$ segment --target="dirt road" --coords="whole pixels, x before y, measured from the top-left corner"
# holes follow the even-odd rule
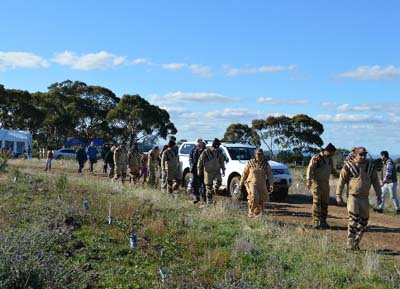
[[[371,208],[368,230],[364,235],[361,245],[365,248],[376,250],[383,254],[387,254],[400,256],[400,216],[390,212],[383,214],[374,213]],[[279,203],[271,203],[267,204],[267,210],[274,220],[276,220],[295,225],[301,225],[310,230],[311,216],[311,207],[312,200],[311,196],[298,194],[296,195],[289,195],[287,202]],[[345,243],[347,235],[347,211],[345,207],[340,207],[333,205],[329,205],[329,211],[328,222],[332,228],[329,231],[335,239]]]

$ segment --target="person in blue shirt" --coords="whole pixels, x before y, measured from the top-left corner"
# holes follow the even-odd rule
[[[97,164],[97,158],[98,152],[92,141],[90,144],[90,145],[87,150],[87,154],[90,164],[90,168],[89,170],[92,174],[93,172],[93,166],[96,162]]]

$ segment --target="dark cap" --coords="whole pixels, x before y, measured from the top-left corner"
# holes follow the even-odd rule
[[[204,141],[200,138],[198,139],[197,140],[197,144],[202,144],[203,142]]]
[[[331,143],[329,143],[325,148],[324,150],[327,151],[334,152],[336,151],[336,147]]]
[[[172,141],[176,142],[176,137],[174,136],[170,136],[169,140]]]
[[[221,143],[219,139],[217,138],[216,138],[213,140],[212,147],[216,147],[221,145]]]

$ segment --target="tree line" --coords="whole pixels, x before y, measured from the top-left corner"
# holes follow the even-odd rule
[[[269,116],[265,119],[256,119],[252,121],[252,125],[237,123],[229,125],[222,140],[227,141],[243,142],[252,144],[258,146],[262,144],[266,146],[271,156],[274,156],[276,152],[283,158],[290,149],[290,154],[297,154],[301,161],[303,153],[313,153],[319,150],[323,143],[321,136],[324,131],[323,124],[305,114],[299,114],[292,117],[284,116]]]
[[[7,89],[0,83],[0,128],[14,130],[29,130],[40,147],[61,147],[68,136],[73,136],[87,142],[95,138],[99,138],[109,141],[117,141],[124,139],[132,143],[138,140],[149,136],[166,138],[168,134],[176,134],[177,130],[175,126],[171,121],[169,114],[166,110],[151,104],[138,94],[132,95],[126,94],[119,98],[110,89],[99,86],[88,85],[83,82],[67,80],[59,83],[54,83],[49,86],[47,92],[31,92],[15,89]]]

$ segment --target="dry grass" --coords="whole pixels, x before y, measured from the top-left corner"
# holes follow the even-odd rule
[[[37,184],[42,193],[31,194],[26,190],[20,194],[22,200],[28,196],[38,209],[48,206],[54,207],[54,216],[62,221],[65,216],[71,216],[83,225],[74,229],[75,238],[84,241],[85,247],[67,261],[76,264],[89,263],[100,276],[93,288],[126,288],[132,284],[132,288],[160,288],[158,269],[164,264],[168,270],[168,287],[173,288],[360,288],[367,283],[372,288],[385,281],[388,289],[393,287],[400,278],[393,265],[398,259],[385,258],[372,252],[365,254],[347,254],[343,249],[343,245],[333,241],[329,232],[318,232],[273,221],[269,216],[250,220],[246,219],[246,204],[238,204],[229,199],[219,200],[212,206],[200,208],[192,204],[191,197],[183,194],[176,197],[146,187],[123,185],[119,182],[113,183],[106,178],[69,174],[76,170],[75,163],[68,161],[54,165],[65,169],[68,181],[65,187],[57,171],[46,173],[41,170],[43,164],[33,160],[26,163],[22,160],[15,160],[13,164],[22,172],[43,180]],[[16,202],[16,214],[8,215],[7,209],[0,203],[0,227],[14,222],[19,225],[32,217],[33,205],[23,211]],[[133,229],[138,233],[138,245],[136,249],[129,248],[128,236]],[[111,226],[107,224],[110,203],[114,222]],[[89,210],[83,210],[82,202],[86,197],[89,201]],[[1,199],[14,198],[15,194],[4,193]],[[63,191],[59,202],[56,198],[58,191]],[[295,176],[300,178],[302,173],[296,172]]]
[[[221,268],[225,267],[230,257],[230,253],[225,250],[219,248],[209,251],[207,254],[207,262],[212,264],[213,266],[217,268]]]

